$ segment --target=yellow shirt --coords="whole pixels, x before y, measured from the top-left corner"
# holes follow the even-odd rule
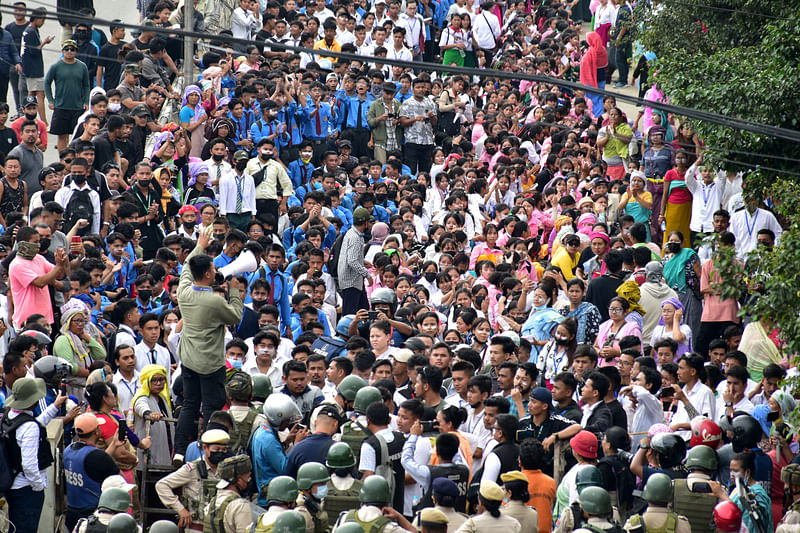
[[[324,38],[323,39],[314,44],[314,50],[326,50],[334,52],[341,52],[341,45],[334,39],[332,45],[328,46]],[[336,58],[319,56],[321,59],[325,59],[331,62],[335,62],[338,60]]]
[[[574,274],[574,270],[578,264],[579,254],[575,254],[574,256],[570,255],[566,248],[562,246],[555,253],[551,262],[552,265],[558,266],[561,270],[565,281],[568,281],[575,277]]]

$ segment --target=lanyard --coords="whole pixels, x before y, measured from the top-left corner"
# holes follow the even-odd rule
[[[702,191],[703,197],[704,207],[707,207],[708,201],[709,201],[714,190],[715,182],[708,186],[702,184]]]
[[[129,392],[132,398],[136,393],[138,389],[138,384],[136,380],[134,378],[133,383],[133,390],[131,390],[131,388],[127,381],[124,378],[120,380],[122,384],[124,384],[126,388]]]
[[[753,223],[751,227],[748,218],[748,214],[746,208],[744,215],[748,233],[749,236],[752,237],[752,231],[756,228],[756,224],[757,218],[759,212],[757,208],[754,216],[752,220]]]
[[[149,188],[148,190],[146,204],[144,199],[138,190],[135,193],[137,198],[143,206],[146,212],[148,210],[151,203],[151,196]]]
[[[482,423],[483,418],[485,414],[485,410],[482,410],[479,416],[474,419],[472,425],[468,426],[468,432],[474,434],[474,430],[477,428],[479,423]]]

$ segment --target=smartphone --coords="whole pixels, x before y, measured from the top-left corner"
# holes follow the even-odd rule
[[[670,396],[674,395],[674,391],[672,387],[665,387],[661,389],[661,395],[662,397],[666,396]]]
[[[122,288],[119,293],[118,298],[126,298],[128,295],[128,291],[126,288]]]
[[[378,319],[378,312],[376,311],[368,311],[368,320],[373,321]]]
[[[301,431],[306,429],[306,427],[304,424],[300,423],[299,423],[295,425],[295,429],[298,431]]]
[[[696,493],[711,493],[712,491],[711,487],[710,487],[709,483],[705,482],[695,482],[692,487],[691,492]]]
[[[76,244],[78,245],[82,244],[82,240],[81,236],[73,236],[71,239],[71,244]]]
[[[64,380],[61,381],[60,390],[60,394],[63,396],[67,396],[67,388],[66,381]]]

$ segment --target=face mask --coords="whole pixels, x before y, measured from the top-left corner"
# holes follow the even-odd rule
[[[349,469],[343,469],[339,468],[341,469],[336,469],[334,470],[334,474],[339,477],[347,477],[351,475],[351,470]]]
[[[378,203],[382,203],[386,201],[387,195],[388,194],[382,193],[374,195],[376,196],[376,200]]]
[[[194,228],[196,225],[196,221],[193,221],[189,222],[184,222],[183,224],[184,228],[191,232]]]
[[[497,150],[497,148],[495,147],[487,147],[486,150],[489,155],[492,155],[496,154]]]
[[[26,119],[31,120],[35,120],[37,116],[37,113],[35,112],[31,114],[27,113],[24,113]]]
[[[778,411],[770,411],[767,415],[767,417],[766,417],[768,421],[774,421],[779,419],[781,415],[782,414]]]
[[[253,299],[252,301],[253,309],[258,309],[267,303],[267,299],[261,300],[257,300]]]
[[[137,180],[138,182],[139,187],[146,189],[150,187],[151,181],[150,179],[145,179],[147,180]]]
[[[216,465],[223,461],[224,459],[228,457],[228,452],[224,451],[213,451],[208,454],[208,460],[211,464]]]
[[[370,93],[377,98],[381,96],[382,92],[382,85],[378,84],[372,84],[370,89]]]
[[[669,253],[676,254],[680,252],[681,250],[681,244],[679,243],[667,243],[667,250]]]
[[[108,110],[115,113],[120,111],[121,107],[121,103],[109,103],[108,106]]]
[[[148,289],[143,289],[138,291],[139,299],[142,301],[149,301],[152,296],[152,290]]]
[[[437,272],[425,272],[424,277],[427,282],[432,283],[436,280],[437,274]]]
[[[237,161],[235,164],[236,169],[240,171],[242,171],[247,167],[248,161],[244,160],[240,161]]]
[[[270,151],[262,151],[261,154],[261,158],[264,160],[269,160],[273,157],[273,153]]]
[[[81,41],[88,39],[89,35],[89,32],[85,30],[78,30],[73,33],[73,36],[76,40]]]
[[[216,163],[220,163],[224,158],[224,155],[220,155],[212,154],[212,158]]]
[[[86,181],[87,177],[86,175],[78,174],[77,175],[73,174],[71,176],[76,185],[82,186]]]
[[[414,205],[413,208],[415,214],[420,215],[422,214],[423,209],[422,205]]]
[[[302,152],[300,155],[301,160],[305,163],[309,163],[311,159],[313,154],[308,152]]]
[[[31,260],[38,254],[39,250],[39,243],[35,243],[23,241],[17,243],[17,255],[18,255],[25,259]]]
[[[316,488],[316,490],[313,494],[315,498],[315,499],[320,500],[324,499],[328,492],[328,488],[327,485],[321,485]]]
[[[40,238],[39,245],[39,251],[43,253],[43,252],[47,251],[51,243],[51,239],[49,238]]]
[[[243,362],[242,360],[231,358],[227,358],[228,363],[232,366],[231,367],[237,370],[241,369]]]
[[[505,155],[509,155],[511,151],[512,150],[508,147],[504,147],[506,148],[502,148],[502,153]]]
[[[224,233],[220,233],[218,234],[214,234],[214,239],[221,242],[224,241],[226,235]]]
[[[561,336],[555,336],[556,345],[557,344],[562,346],[570,344],[569,343],[569,339],[565,337]]]

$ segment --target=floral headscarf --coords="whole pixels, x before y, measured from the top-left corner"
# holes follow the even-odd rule
[[[132,400],[131,405],[134,405],[139,397],[146,397],[150,396],[150,382],[153,377],[157,375],[161,375],[167,380],[167,370],[161,365],[149,364],[142,369],[139,379],[141,386]],[[169,384],[165,382],[165,386],[159,396],[164,400],[165,404],[171,408],[171,402],[169,390]]]
[[[88,322],[90,317],[88,308],[84,303],[76,299],[72,298],[61,308],[61,326],[60,330],[61,334],[68,338],[71,347],[73,351],[80,359],[88,369],[87,359],[89,356],[89,350],[86,346],[84,340],[79,336],[70,331],[70,326],[71,322],[75,317],[80,316],[84,317]]]

